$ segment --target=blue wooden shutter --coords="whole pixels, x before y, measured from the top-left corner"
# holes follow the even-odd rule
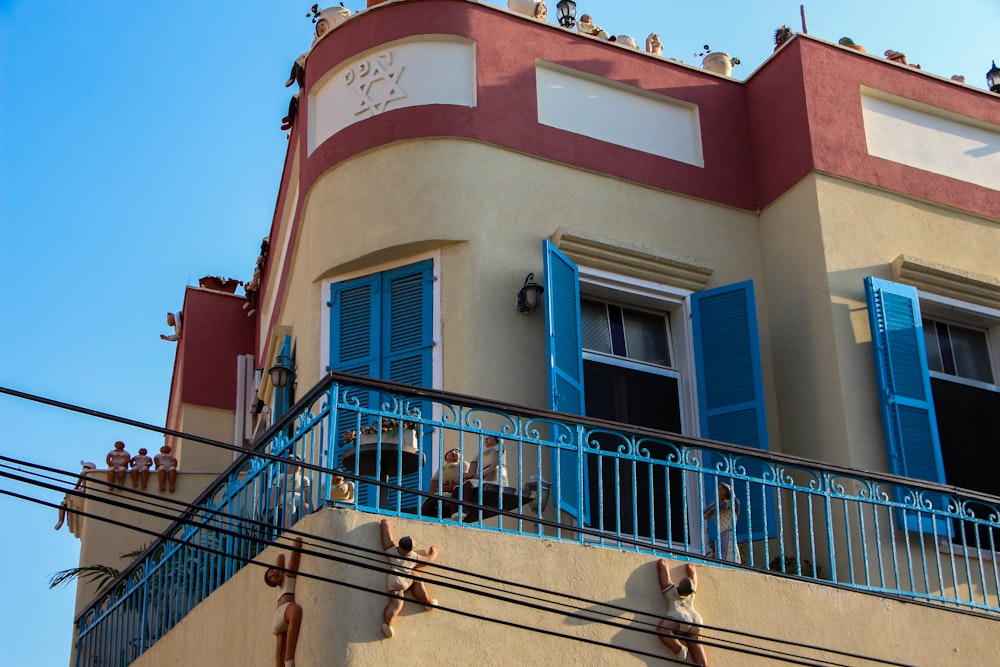
[[[381,367],[380,378],[424,387],[432,386],[432,352],[434,343],[432,322],[433,280],[433,261],[428,260],[382,273],[382,320],[385,324],[381,331]],[[413,488],[428,488],[430,479],[430,465],[420,471],[390,482]],[[416,496],[404,496],[400,499],[397,492],[389,491],[388,502],[390,508],[414,509],[422,499]],[[430,404],[415,405],[425,416]],[[424,442],[418,445],[424,450]],[[425,433],[425,440],[431,436]]]
[[[331,285],[330,316],[330,370],[357,374],[375,378],[379,378],[380,366],[379,334],[381,313],[380,304],[381,281],[378,274]],[[363,507],[377,504],[378,495],[376,487],[366,484],[359,484],[356,491],[357,503]],[[335,427],[337,435],[348,429],[356,429],[358,425],[356,414],[343,414]],[[378,400],[375,392],[352,392],[361,407],[373,407]],[[339,466],[343,456],[342,450],[336,457]]]
[[[692,319],[700,428],[702,437],[766,450],[768,446],[765,408],[753,281],[747,281],[691,295]],[[708,482],[713,486],[718,481],[734,482],[733,495],[741,502],[736,534],[740,540],[774,537],[777,533],[773,493],[758,484],[752,485],[721,476]],[[748,476],[760,476],[766,468],[764,463],[740,460],[737,464],[745,465]],[[707,456],[706,464],[714,466],[720,459],[715,456]],[[715,488],[707,490],[707,497],[715,497]]]
[[[545,277],[545,290],[544,294],[547,340],[549,407],[555,411],[583,415],[585,411],[583,375],[579,272],[575,264],[546,239],[543,243],[543,266]],[[582,445],[575,430],[553,427],[553,440],[563,439],[573,450],[552,448],[552,463],[554,474],[558,476],[551,494],[560,509],[577,518],[579,523],[586,524],[589,520],[587,496],[583,491],[586,474],[586,461],[582,454]]]
[[[917,290],[912,287],[868,276],[864,280],[886,442],[890,471],[897,475],[944,484],[945,478],[925,350]],[[915,514],[907,512],[906,521],[908,528],[931,532],[935,529],[928,516],[919,521]],[[939,535],[950,535],[950,525],[940,519],[936,528]],[[930,499],[937,510],[945,510],[945,498],[936,496]]]

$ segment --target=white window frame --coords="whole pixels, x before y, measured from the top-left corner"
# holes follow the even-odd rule
[[[1000,393],[1000,377],[998,373],[1000,367],[1000,310],[969,303],[956,299],[918,290],[921,317],[967,328],[985,331],[994,383],[987,383],[927,369],[930,377]]]

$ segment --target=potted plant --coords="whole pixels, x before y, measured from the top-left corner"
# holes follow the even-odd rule
[[[353,444],[357,439],[358,445],[366,445],[377,443],[381,437],[382,442],[399,442],[405,447],[416,448],[416,431],[418,426],[415,422],[407,420],[400,420],[388,417],[382,417],[378,422],[367,425],[360,429],[360,434],[353,430],[345,430],[342,435],[346,444]]]
[[[702,48],[702,52],[693,54],[697,57],[703,57],[702,64],[702,69],[726,76],[731,76],[733,67],[740,64],[739,58],[732,57],[727,53],[719,51],[712,51],[709,45],[705,44]]]
[[[784,25],[775,30],[774,39],[774,51],[776,51],[786,42],[792,38],[794,33],[792,31],[788,26]]]

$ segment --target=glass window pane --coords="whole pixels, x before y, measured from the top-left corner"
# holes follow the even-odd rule
[[[943,372],[942,362],[934,322],[928,319],[924,318],[922,322],[925,346],[926,350],[929,370],[939,372]]]
[[[667,342],[667,334],[664,316],[623,308],[625,336],[628,358],[664,366],[670,366],[669,350]]]
[[[993,375],[991,370],[987,340],[984,332],[953,325],[949,325],[952,350],[954,356],[957,376],[988,383],[993,383]]]
[[[581,310],[582,324],[581,322],[583,348],[594,351],[611,354],[611,341],[607,315],[607,309],[605,303],[581,299]]]

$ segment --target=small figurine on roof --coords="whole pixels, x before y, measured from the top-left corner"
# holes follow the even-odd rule
[[[592,17],[588,14],[583,14],[577,24],[577,31],[583,34],[607,40],[610,40],[610,34],[593,23]]]
[[[307,58],[312,49],[316,47],[319,41],[327,35],[332,28],[351,17],[351,11],[341,5],[320,10],[317,3],[312,6],[306,16],[312,19],[314,26],[314,39],[309,51],[299,55],[293,63],[289,77],[285,83],[285,87],[290,87],[293,83],[297,83],[300,90],[304,85],[305,67]],[[299,91],[292,95],[289,103],[287,115],[282,118],[281,130],[290,130],[294,124],[298,109],[299,101]]]
[[[521,14],[535,18],[541,21],[545,21],[547,17],[547,8],[543,0],[508,0],[508,9]]]
[[[169,326],[173,327],[174,333],[170,335],[161,334],[160,337],[163,341],[174,342],[181,340],[181,312],[177,313],[168,313],[166,317],[166,321]]]
[[[884,52],[884,56],[889,60],[896,63],[910,66],[916,69],[921,69],[919,64],[912,65],[908,63],[906,54],[901,52],[892,50],[891,49]]]
[[[659,36],[655,31],[646,38],[646,52],[662,57],[664,48]]]
[[[864,47],[855,43],[850,37],[845,36],[838,40],[838,44],[854,49],[862,53],[867,53]]]

